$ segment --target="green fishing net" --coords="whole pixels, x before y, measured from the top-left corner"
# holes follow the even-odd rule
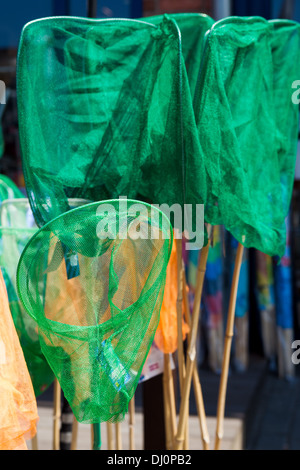
[[[180,112],[181,62],[179,32],[174,21],[166,18],[159,26],[144,21],[120,19],[98,20],[68,17],[55,17],[31,22],[23,28],[18,53],[17,90],[20,138],[22,151],[24,176],[28,195],[36,221],[39,226],[69,209],[67,197],[82,197],[94,201],[122,197],[135,198],[141,193],[144,199],[153,203],[178,203],[182,205],[184,200],[183,167],[182,116]],[[151,180],[147,179],[152,170]]]
[[[274,95],[273,99],[275,115],[277,153],[280,172],[280,185],[278,189],[281,194],[283,213],[288,214],[291,200],[294,178],[294,170],[296,162],[298,140],[299,118],[299,104],[292,99],[292,93],[296,90],[292,88],[294,82],[300,80],[300,24],[293,21],[285,20],[275,20],[270,22],[273,26],[271,41],[272,56],[273,64],[273,89]]]
[[[25,181],[34,216],[39,226],[69,209],[67,197],[81,197],[94,201],[124,196],[141,199],[154,204],[172,206],[176,204],[183,208],[186,216],[187,207],[192,208],[192,218],[183,221],[188,232],[200,231],[194,209],[199,204],[204,204],[205,221],[216,226],[222,224],[245,247],[254,247],[270,255],[283,255],[285,245],[285,220],[295,163],[295,155],[286,156],[285,163],[279,161],[277,126],[275,122],[274,71],[272,48],[274,24],[258,17],[231,17],[210,25],[210,19],[198,18],[199,28],[198,46],[202,53],[200,62],[196,54],[193,68],[188,58],[189,43],[182,18],[166,15],[157,19],[133,20],[112,19],[100,20],[66,17],[57,17],[34,21],[26,25],[22,32],[18,56],[17,85],[20,133]],[[197,83],[188,72],[199,67]],[[280,112],[287,114],[290,109],[290,102]],[[203,33],[208,26],[203,48]],[[186,25],[194,19],[186,16]],[[294,53],[290,49],[286,63]]]
[[[25,310],[17,295],[16,284],[16,275],[17,267],[21,253],[30,239],[37,230],[29,204],[27,199],[21,198],[2,201],[0,208],[0,265],[7,291],[10,310],[31,379],[35,394],[37,397],[50,386],[54,379],[54,375],[41,350],[37,328],[35,323]]]
[[[147,204],[128,200],[110,200],[99,203],[93,203],[68,211],[46,224],[31,238],[21,255],[17,273],[17,285],[20,298],[29,314],[37,324],[43,352],[60,383],[66,398],[79,422],[92,423],[121,420],[128,409],[128,404],[134,393],[157,327],[164,290],[167,266],[172,246],[172,230],[169,220],[160,210]]]
[[[234,237],[246,247],[254,247],[267,254],[283,256],[286,240],[284,223],[287,206],[290,202],[286,196],[292,186],[295,164],[295,153],[286,155],[284,164],[278,151],[278,135],[275,117],[285,120],[291,109],[291,93],[291,83],[284,92],[284,98],[280,106],[275,102],[273,57],[271,44],[274,43],[274,25],[261,18],[251,17],[231,17],[215,23],[206,37],[206,41],[194,106],[195,115],[206,171],[208,188],[205,209],[206,220],[213,224],[224,224]],[[290,61],[297,55],[299,48],[297,40],[288,44],[281,34],[286,54],[280,58],[287,71]],[[197,175],[197,169],[187,167],[187,173],[198,179],[200,187],[202,181]],[[296,106],[293,111],[294,116],[299,112]],[[299,68],[300,62],[296,61],[295,68]],[[287,189],[282,192],[283,183]]]

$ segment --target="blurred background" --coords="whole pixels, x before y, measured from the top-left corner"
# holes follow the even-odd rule
[[[238,293],[234,341],[231,362],[231,384],[235,375],[244,377],[244,384],[248,373],[253,377],[252,363],[266,365],[268,371],[282,381],[293,381],[299,372],[291,360],[293,340],[300,338],[300,158],[297,159],[294,189],[290,213],[287,219],[288,235],[286,252],[280,264],[255,250],[245,250],[245,254]],[[5,103],[0,104],[0,114],[4,143],[4,151],[0,163],[0,173],[12,179],[18,187],[24,190],[24,186],[18,132],[18,118],[16,96],[16,64],[18,45],[22,27],[31,20],[51,16],[87,16],[99,18],[121,17],[126,18],[138,18],[167,13],[192,12],[204,13],[216,20],[229,16],[261,16],[267,19],[286,18],[300,21],[300,2],[291,0],[122,0],[101,0],[88,2],[84,0],[13,0],[1,0],[0,23],[0,79],[6,84],[6,94]],[[209,375],[217,378],[220,371],[222,356],[222,346],[228,301],[228,297],[236,244],[232,237],[220,227],[215,230],[215,240],[209,268],[210,276],[205,285],[202,308],[203,312],[198,345],[198,365]],[[193,283],[198,253],[185,253],[185,260],[189,277],[190,295],[193,296]],[[150,401],[156,386],[150,379],[144,387],[144,400]],[[209,382],[207,389],[204,383],[204,396],[216,403],[216,394],[210,395]],[[229,413],[230,415],[231,397],[229,387]],[[148,438],[149,449],[154,446]]]

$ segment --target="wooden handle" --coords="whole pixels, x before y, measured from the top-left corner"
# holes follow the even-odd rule
[[[215,441],[215,450],[219,450],[223,436],[223,428],[225,409],[225,405],[229,367],[232,339],[234,332],[234,325],[236,302],[239,278],[243,255],[244,247],[239,243],[236,254],[234,270],[231,287],[230,298],[229,304],[225,337],[223,358],[218,400],[217,413],[217,423]]]
[[[200,308],[205,274],[210,242],[210,240],[207,245],[203,247],[200,254],[200,258],[198,266],[197,275],[196,286],[192,318],[191,322],[190,341],[187,357],[186,373],[183,390],[180,407],[179,414],[178,428],[175,443],[175,450],[182,450],[184,443],[184,437],[186,422],[186,418],[188,413],[189,399],[192,378],[196,355],[196,344],[200,314]]]
[[[60,428],[61,406],[61,388],[59,383],[57,379],[55,377],[54,382],[54,397],[53,418],[53,450],[60,450]]]

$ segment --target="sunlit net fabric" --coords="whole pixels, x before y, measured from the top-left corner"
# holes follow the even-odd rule
[[[293,101],[293,94],[295,90],[292,87],[296,81],[297,89],[299,88],[298,82],[300,75],[300,24],[289,20],[275,20],[270,22],[273,27],[271,41],[272,57],[274,74],[273,75],[273,88],[274,96],[273,100],[275,115],[277,154],[280,171],[280,185],[278,189],[281,195],[283,212],[288,215],[294,180],[294,171],[296,162],[299,126],[299,104]],[[299,101],[299,94],[296,95]]]
[[[9,307],[6,290],[1,271],[0,273],[0,395],[1,399],[0,416],[0,450],[27,450],[26,440],[31,439],[36,433],[36,427],[38,420],[37,405],[32,384],[18,337],[14,326]]]
[[[182,122],[184,116],[188,129],[193,121],[190,91],[181,53],[180,33],[174,20],[166,18],[158,25],[136,20],[116,19],[98,20],[68,17],[55,17],[35,21],[26,25],[22,32],[18,53],[17,84],[19,127],[25,183],[36,222],[40,226],[69,209],[67,197],[81,197],[94,201],[116,198],[122,196],[141,199],[158,204],[184,204],[184,139]],[[187,97],[187,105],[182,103],[182,87]],[[192,155],[196,160],[197,154],[193,144],[189,144],[193,149]]]
[[[234,17],[214,23],[206,35],[194,97],[190,88],[187,63],[183,55],[184,38],[175,19],[166,15],[157,24],[136,20],[93,20],[81,18],[50,18],[31,22],[23,28],[18,55],[18,71],[17,84],[20,133],[25,181],[35,218],[39,226],[68,209],[67,197],[82,197],[92,201],[123,196],[139,198],[155,204],[204,205],[206,221],[214,225],[223,224],[237,240],[247,247],[254,247],[270,255],[283,255],[285,243],[285,221],[287,200],[283,204],[283,191],[277,191],[283,181],[275,119],[274,88],[274,71],[271,42],[274,25],[262,18]],[[284,167],[286,187],[290,187],[295,158],[287,158]]]
[[[17,281],[19,295],[26,309],[38,325],[42,350],[60,383],[64,393],[78,421],[85,423],[122,420],[137,386],[142,368],[152,343],[159,320],[159,314],[163,297],[167,266],[172,248],[172,231],[169,220],[158,209],[135,201],[127,201],[127,207],[121,206],[118,200],[93,203],[67,212],[47,224],[34,235],[23,252],[18,266]],[[58,288],[63,289],[64,297],[60,295]]]
[[[17,294],[16,281],[16,275],[19,259],[23,250],[30,239],[37,230],[29,204],[28,200],[23,198],[6,200],[0,205],[0,266],[6,286],[10,309],[13,320],[20,342],[34,389],[35,395],[38,396],[54,381],[54,375],[41,350],[37,328],[34,321],[28,314],[21,303]]]
[[[159,349],[166,354],[173,353],[177,350],[178,346],[177,297],[178,299],[178,281],[177,258],[177,254],[176,243],[173,243],[170,259],[167,267],[166,282],[163,300],[160,313],[160,320],[155,335],[154,341]],[[182,321],[182,335],[184,341],[189,330],[189,327],[183,316]],[[184,308],[184,303],[182,306],[182,311]]]
[[[205,208],[205,216],[207,221],[214,224],[224,224],[234,237],[246,247],[254,247],[270,255],[283,255],[285,246],[285,224],[286,208],[289,202],[284,191],[280,190],[284,182],[285,187],[290,188],[292,184],[295,164],[295,154],[286,155],[283,174],[282,158],[278,151],[278,134],[275,118],[275,114],[286,116],[291,108],[291,96],[287,97],[291,84],[284,93],[284,101],[278,110],[275,102],[273,57],[272,53],[273,25],[262,18],[232,17],[215,23],[206,38],[206,42],[194,107],[195,114],[206,170],[208,191]],[[282,59],[286,66],[295,54],[294,44]],[[188,167],[187,172],[200,181],[194,168],[193,174]],[[293,117],[299,111],[297,106],[293,111]],[[299,60],[295,66],[300,66]]]

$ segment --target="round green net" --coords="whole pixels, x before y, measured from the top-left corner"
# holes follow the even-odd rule
[[[48,223],[31,238],[21,255],[17,273],[17,287],[20,298],[29,314],[37,323],[42,351],[60,383],[66,398],[79,422],[91,423],[122,420],[137,386],[142,368],[152,343],[159,320],[159,314],[163,297],[167,267],[172,247],[172,229],[169,221],[163,213],[155,207],[136,201],[111,200],[86,205],[63,214]]]

